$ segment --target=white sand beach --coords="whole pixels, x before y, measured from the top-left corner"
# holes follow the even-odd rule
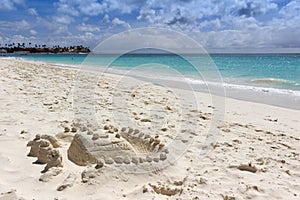
[[[99,80],[98,84],[91,83],[93,96],[83,84],[78,85],[78,80],[89,83],[89,76],[78,76],[79,69],[75,69],[52,66],[46,64],[0,59],[0,100],[1,104],[0,123],[0,200],[13,199],[125,199],[222,199],[226,200],[241,199],[300,199],[300,117],[300,111],[227,98],[223,99],[208,94],[163,87],[127,77],[109,74],[103,74],[95,79]],[[106,133],[113,129],[112,133],[104,141],[115,139],[130,149],[128,156],[135,152],[141,153],[140,146],[149,145],[143,139],[121,133],[121,127],[138,129],[139,133],[149,134],[151,138],[159,138],[163,148],[168,148],[167,158],[161,157],[159,161],[151,157],[151,162],[136,163],[132,160],[126,164],[125,157],[122,164],[111,164],[97,165],[92,162],[86,166],[77,165],[68,158],[68,150],[75,135],[86,131],[83,127],[89,128],[88,120],[92,120],[93,131]],[[26,156],[30,150],[26,143],[33,140],[37,134],[44,134],[55,137],[60,145],[56,148],[61,154],[63,167],[50,170],[55,175],[45,178],[42,172],[46,164],[33,164],[38,158]],[[94,133],[90,144],[97,144],[93,140],[102,142],[102,136]],[[149,154],[143,152],[147,157],[160,151],[148,146]],[[84,116],[81,126],[76,126],[75,118]],[[141,173],[133,173],[141,168],[146,169]],[[197,105],[191,103],[193,96]],[[88,146],[87,151],[92,151],[93,147]],[[71,157],[76,157],[76,148]],[[68,130],[76,127],[74,133]],[[85,117],[91,112],[90,119]],[[74,105],[74,100],[81,101]],[[110,158],[117,158],[112,153]],[[102,148],[100,144],[94,148]],[[213,104],[216,99],[218,104]]]

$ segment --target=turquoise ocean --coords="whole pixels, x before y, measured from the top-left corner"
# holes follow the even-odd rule
[[[236,90],[231,93],[239,93],[238,91],[248,92],[251,91],[255,96],[254,92],[269,93],[266,95],[275,94],[288,96],[297,100],[291,103],[297,104],[300,97],[300,54],[212,54],[208,56],[202,56],[188,55],[183,57],[173,54],[129,54],[116,57],[112,55],[95,55],[73,54],[51,54],[45,55],[39,54],[31,54],[29,55],[13,55],[14,58],[47,63],[63,66],[72,67],[78,67],[85,65],[102,68],[108,68],[111,72],[132,71],[137,71],[136,76],[147,77],[153,76],[167,80],[176,81],[178,76],[184,77],[184,80],[194,85],[201,85],[205,84],[205,78],[220,85],[220,79],[214,80],[215,76],[215,72],[210,77],[204,77],[199,76],[199,71],[207,76],[210,76],[209,70],[204,67],[207,59],[211,59],[216,67],[218,73],[222,80],[222,84],[229,90]],[[196,61],[202,65],[201,69],[196,70],[185,58]],[[109,66],[104,66],[112,60]],[[300,109],[300,105],[293,105],[295,106]]]

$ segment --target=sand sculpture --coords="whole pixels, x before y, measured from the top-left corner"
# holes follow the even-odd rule
[[[93,131],[86,127],[78,129],[81,131],[76,134],[68,150],[68,158],[78,165],[83,166],[91,164],[96,164],[101,167],[105,164],[110,165],[114,164],[119,165],[123,164],[127,165],[132,164],[138,165],[139,164],[153,164],[165,161],[167,158],[168,150],[166,146],[161,143],[159,139],[143,133],[138,130],[139,129],[125,128],[125,127],[120,130],[112,126],[104,126],[105,133],[101,132]]]
[[[30,152],[26,155],[32,157],[37,157],[39,151],[39,147],[41,143],[42,139],[41,141],[41,135],[39,134],[37,134],[33,140],[28,142],[27,145],[27,147],[31,147]]]
[[[43,135],[37,134],[35,138],[31,141],[28,142],[27,146],[31,147],[30,151],[27,156],[33,157],[37,157],[37,160],[33,163],[40,164],[47,164],[42,172],[43,173],[47,172],[50,168],[57,167],[63,167],[62,161],[62,157],[58,149],[53,149],[53,147],[55,148],[60,146],[56,138],[52,136],[47,135]]]
[[[169,152],[167,147],[160,140],[157,135],[153,136],[142,132],[137,129],[126,127],[119,129],[113,126],[109,126],[105,125],[102,130],[94,125],[89,124],[85,125],[78,123],[76,125],[77,132],[74,137],[68,150],[68,158],[77,165],[84,166],[89,166],[94,163],[96,169],[102,168],[105,165],[122,166],[126,165],[128,166],[132,165],[140,167],[147,166],[157,166],[167,160],[167,156]],[[39,159],[34,163],[43,164],[47,164],[42,172],[45,173],[51,168],[58,167],[63,167],[62,161],[62,157],[57,148],[59,144],[55,137],[44,135],[36,135],[35,139],[29,142],[27,146],[31,147],[30,151],[28,155],[37,157]]]
[[[42,136],[41,134],[41,139],[44,139],[49,141],[54,148],[58,148],[60,145],[57,139],[53,136],[45,134],[43,134]]]
[[[37,157],[40,148],[39,147],[42,141],[42,140],[46,140],[50,142],[53,147],[56,148],[60,146],[59,142],[57,140],[54,136],[46,135],[47,134],[40,135],[42,134],[37,134],[33,140],[28,142],[27,145],[29,147],[31,147],[30,151],[27,156],[33,157]]]
[[[46,140],[42,139],[41,140],[39,147],[39,150],[37,156],[37,161],[35,161],[35,163],[40,164],[45,164],[49,162],[50,160],[48,156],[48,155],[53,148],[50,142]]]
[[[52,150],[48,153],[49,162],[47,162],[47,164],[42,172],[45,172],[49,170],[50,168],[55,167],[63,167],[62,161],[62,157],[59,151],[60,150],[54,149]]]

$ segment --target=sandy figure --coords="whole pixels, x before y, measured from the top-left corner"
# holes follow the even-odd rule
[[[62,158],[62,157],[58,149],[54,149],[49,152],[48,157],[50,160],[47,164],[42,172],[42,173],[47,172],[50,168],[55,167],[63,167]]]
[[[48,156],[48,155],[52,149],[53,148],[50,142],[46,140],[42,139],[41,138],[41,142],[39,147],[39,151],[37,157],[38,158],[36,162],[35,160],[35,164],[45,164],[49,162],[50,160]]]
[[[41,143],[42,139],[41,141],[41,135],[39,134],[37,134],[33,140],[28,142],[27,145],[27,147],[31,147],[30,152],[26,155],[32,157],[37,157],[39,151],[39,147]]]

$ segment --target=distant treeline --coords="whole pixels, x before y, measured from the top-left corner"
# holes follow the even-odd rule
[[[42,45],[28,43],[28,46],[25,46],[25,43],[13,43],[11,44],[0,44],[0,49],[4,50],[8,53],[24,52],[33,53],[89,53],[90,51],[89,47],[85,47],[81,45],[75,46],[61,47],[58,45],[56,45],[52,47],[46,47],[48,46],[44,44]]]

